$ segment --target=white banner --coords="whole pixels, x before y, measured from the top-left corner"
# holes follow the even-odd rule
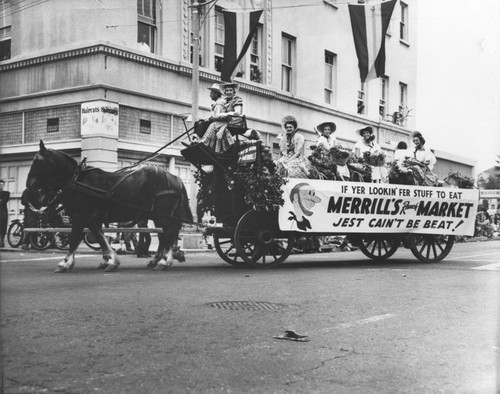
[[[279,211],[279,223],[281,231],[291,231],[330,233],[411,233],[428,234],[473,235],[479,195],[477,189],[461,189],[445,187],[431,187],[314,180],[310,179],[289,179],[287,184],[282,187],[285,204]]]
[[[119,109],[119,105],[115,103],[101,100],[90,102],[81,103],[81,135],[83,136],[95,134],[103,134],[118,137]]]

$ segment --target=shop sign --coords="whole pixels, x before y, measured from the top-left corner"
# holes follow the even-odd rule
[[[289,179],[288,183],[283,186],[285,205],[279,209],[279,226],[282,231],[294,231],[347,234],[352,233],[390,233],[409,233],[424,234],[473,235],[478,202],[478,190],[440,187],[413,186],[386,184],[342,182],[302,179]]]
[[[103,134],[107,135],[118,136],[119,104],[100,100],[96,101],[81,103],[81,136],[96,134]]]

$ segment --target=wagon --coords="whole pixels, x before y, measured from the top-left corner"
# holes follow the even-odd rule
[[[324,181],[307,179],[288,179],[288,183],[282,188],[285,203],[276,210],[259,210],[247,202],[243,182],[228,183],[227,169],[252,160],[260,167],[262,145],[260,141],[243,145],[238,138],[235,146],[227,154],[219,154],[202,144],[194,144],[181,151],[182,155],[203,174],[205,165],[212,165],[212,188],[217,225],[209,229],[213,236],[215,249],[220,257],[226,262],[233,265],[247,265],[257,268],[272,268],[285,261],[292,252],[296,237],[307,235],[316,236],[347,235],[352,244],[359,247],[363,254],[373,260],[381,261],[391,258],[400,246],[408,247],[417,259],[426,263],[435,263],[444,259],[451,251],[457,235],[472,235],[474,230],[474,218],[477,210],[478,190],[393,185],[358,182]],[[313,224],[305,229],[297,228],[294,211],[297,206],[290,196],[298,185],[307,185],[309,191],[321,189],[323,206],[307,220]]]

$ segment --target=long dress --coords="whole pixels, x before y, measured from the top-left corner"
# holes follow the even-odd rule
[[[234,138],[233,137],[227,128],[227,121],[221,119],[217,120],[218,116],[222,115],[226,113],[235,112],[235,107],[243,106],[243,100],[238,96],[233,96],[232,98],[226,97],[217,100],[214,110],[214,118],[216,118],[209,126],[204,136],[200,139],[200,143],[202,143],[213,149],[216,153],[223,153],[227,151],[234,142]]]
[[[286,176],[292,178],[307,178],[308,174],[307,167],[307,163],[304,156],[304,152],[305,140],[303,135],[296,133],[288,134],[285,133],[281,135],[281,139],[279,143],[280,149],[282,155],[277,164],[283,168]],[[297,153],[299,155],[292,159],[289,159]]]

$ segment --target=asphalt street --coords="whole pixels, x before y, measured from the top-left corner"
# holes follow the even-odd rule
[[[446,260],[437,264],[425,264],[417,261],[408,250],[401,248],[385,263],[371,261],[358,251],[352,252],[293,255],[275,270],[258,270],[229,266],[214,253],[186,253],[187,261],[164,272],[154,272],[144,268],[148,260],[129,255],[122,256],[122,264],[116,273],[104,273],[96,268],[100,260],[99,254],[83,248],[78,255],[75,269],[69,274],[53,274],[62,252],[0,251],[1,294],[2,386],[4,393],[380,393],[498,393],[499,360],[500,241],[455,244]],[[307,336],[308,342],[275,339],[289,329]]]

